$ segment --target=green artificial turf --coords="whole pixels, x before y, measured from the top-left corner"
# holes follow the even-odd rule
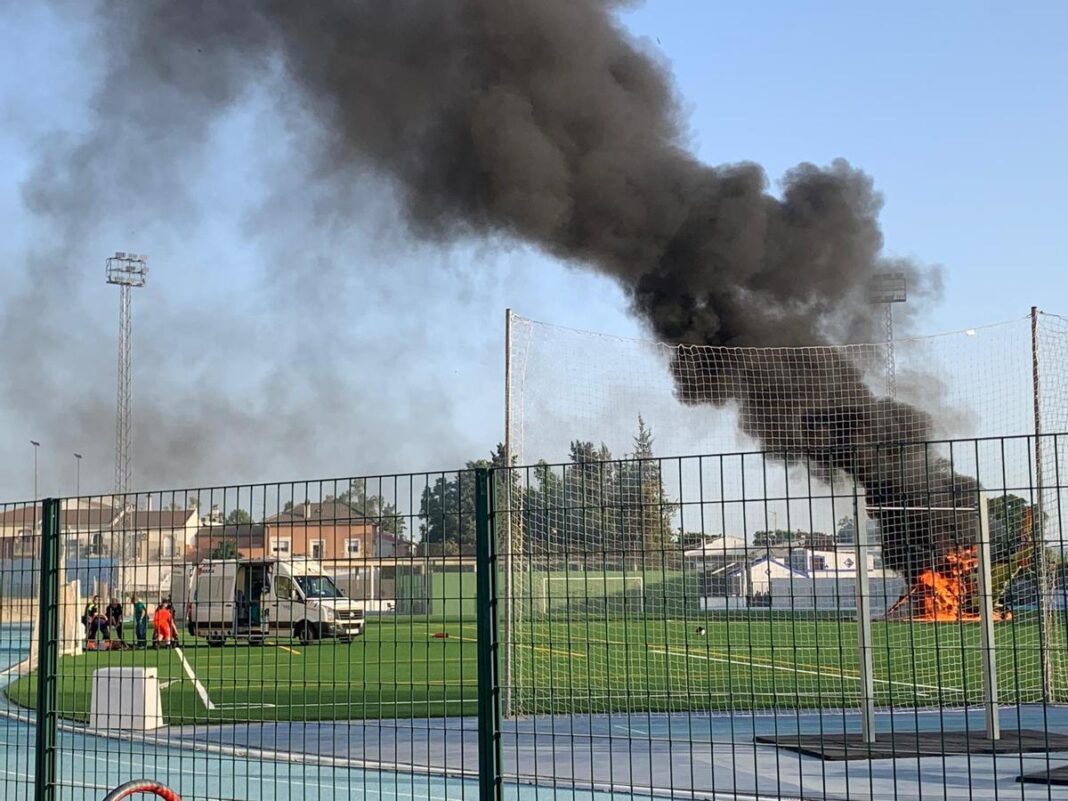
[[[687,711],[857,707],[861,690],[855,621],[759,615],[730,619],[640,617],[569,619],[563,615],[515,624],[509,699],[514,713],[629,711]],[[259,646],[230,643],[218,649],[185,635],[182,651],[213,709],[207,706],[174,650],[93,652],[61,658],[57,703],[62,717],[87,720],[93,672],[101,667],[130,666],[156,667],[161,682],[164,717],[168,724],[257,720],[315,720],[373,718],[419,718],[476,714],[476,625],[472,622],[427,622],[426,618],[369,617],[366,633],[350,645],[331,641],[305,646],[284,638]],[[877,622],[873,624],[876,704],[902,706],[953,706],[980,701],[982,694],[980,626],[973,624],[913,624]],[[998,673],[1004,702],[1041,700],[1037,623],[1020,617],[996,627]],[[29,675],[7,687],[8,698],[19,705],[34,706],[37,676]],[[1058,664],[1063,661],[1063,646],[1055,644]],[[434,638],[435,632],[448,632],[449,638]],[[1051,629],[1063,640],[1060,624]],[[1066,686],[1057,673],[1057,688]]]

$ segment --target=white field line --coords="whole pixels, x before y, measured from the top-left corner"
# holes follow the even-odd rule
[[[180,647],[174,647],[174,653],[178,656],[184,672],[193,683],[197,694],[206,709],[210,711],[216,709],[215,705],[211,700],[203,684],[200,682]]]
[[[207,710],[212,711],[219,709],[262,708],[274,708],[275,704],[252,703],[216,704],[211,700],[204,685],[199,680],[185,656],[180,647],[174,647],[174,651],[178,657],[185,673],[193,683],[198,696]]]
[[[21,675],[27,675],[36,669],[36,659],[32,657],[29,656],[16,663],[0,671],[0,678],[14,673],[18,673]]]
[[[860,676],[847,673],[839,669],[814,670],[777,663],[763,663],[735,656],[728,657],[649,648],[650,652],[665,655],[730,664],[745,664],[751,667],[801,674],[820,676],[837,674],[841,678],[856,681],[860,681]],[[947,692],[963,694],[963,690],[957,688],[945,687],[877,678],[873,678],[873,682],[891,685],[897,685],[935,692]],[[922,693],[927,695],[932,693]]]

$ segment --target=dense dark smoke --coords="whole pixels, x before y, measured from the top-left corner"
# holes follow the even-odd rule
[[[932,419],[917,407],[873,394],[848,350],[819,346],[797,350],[682,347],[672,365],[680,399],[689,404],[736,405],[742,429],[782,458],[800,464],[830,484],[836,496],[845,500],[861,491],[866,496],[869,513],[879,521],[882,537],[882,554],[885,565],[913,576],[922,569],[942,569],[944,555],[976,541],[976,515],[967,511],[977,503],[978,486],[974,479],[956,473],[949,462],[922,441],[932,438]],[[857,360],[863,362],[864,349],[856,349]]]
[[[769,193],[766,175],[756,164],[707,167],[687,151],[678,103],[665,66],[649,48],[625,34],[612,14],[616,3],[567,0],[409,0],[405,2],[252,0],[161,2],[101,5],[106,41],[118,42],[98,104],[104,124],[141,125],[169,153],[175,139],[201,137],[204,118],[218,113],[256,81],[276,81],[280,104],[301,120],[317,119],[323,136],[307,146],[311,174],[337,176],[370,170],[394,182],[409,224],[430,240],[472,235],[518,238],[574,265],[596,269],[620,282],[655,335],[667,342],[739,346],[815,345],[867,340],[875,334],[868,288],[873,274],[886,267],[877,217],[882,203],[869,178],[840,160],[826,169],[804,164],[786,174],[778,196]],[[782,453],[810,453],[815,470],[850,472],[875,502],[928,503],[932,486],[943,504],[971,486],[941,462],[927,463],[923,451],[908,451],[909,469],[852,448],[866,443],[923,439],[932,430],[927,415],[906,405],[874,398],[860,369],[828,351],[808,365],[767,354],[741,368],[722,361],[695,364],[686,352],[674,365],[680,398],[690,403],[738,404],[746,431]],[[899,517],[883,516],[889,565],[909,569],[914,551],[928,558],[942,554],[953,527],[928,515],[906,527]],[[913,265],[897,263],[893,268],[919,277]]]

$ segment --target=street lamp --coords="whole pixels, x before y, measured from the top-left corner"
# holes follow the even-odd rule
[[[34,473],[33,496],[34,501],[36,501],[38,497],[38,450],[41,444],[37,441],[31,440],[30,442],[34,449]]]
[[[73,454],[76,460],[76,498],[80,498],[80,463],[82,458],[82,454],[76,452]]]

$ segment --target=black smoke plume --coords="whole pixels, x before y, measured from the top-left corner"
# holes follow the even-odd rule
[[[841,160],[824,169],[804,163],[785,175],[778,195],[770,194],[766,174],[754,163],[711,168],[687,151],[682,115],[666,66],[648,46],[624,33],[613,14],[618,3],[592,0],[318,0],[312,4],[286,0],[102,3],[98,10],[112,57],[97,103],[103,125],[141,126],[169,153],[175,138],[202,139],[205,120],[226,110],[252,83],[269,82],[296,121],[317,120],[323,136],[307,145],[310,174],[358,177],[369,170],[393,180],[408,222],[419,235],[435,240],[474,235],[522,239],[565,261],[609,275],[627,289],[635,309],[659,338],[671,343],[736,346],[822,345],[846,341],[869,341],[875,332],[868,288],[874,274],[887,267],[878,220],[881,200],[868,177]],[[770,352],[744,365],[704,361],[703,351],[683,351],[675,365],[678,393],[686,403],[737,404],[747,432],[783,454],[808,454],[817,470],[845,470],[865,488],[870,502],[900,505],[946,504],[975,487],[921,449],[901,450],[893,460],[856,447],[883,441],[913,441],[930,436],[930,419],[916,408],[873,396],[860,369],[831,350],[806,363]],[[903,569],[943,554],[956,527],[937,515],[883,514],[887,563]],[[922,278],[911,264],[894,263],[893,269]]]

